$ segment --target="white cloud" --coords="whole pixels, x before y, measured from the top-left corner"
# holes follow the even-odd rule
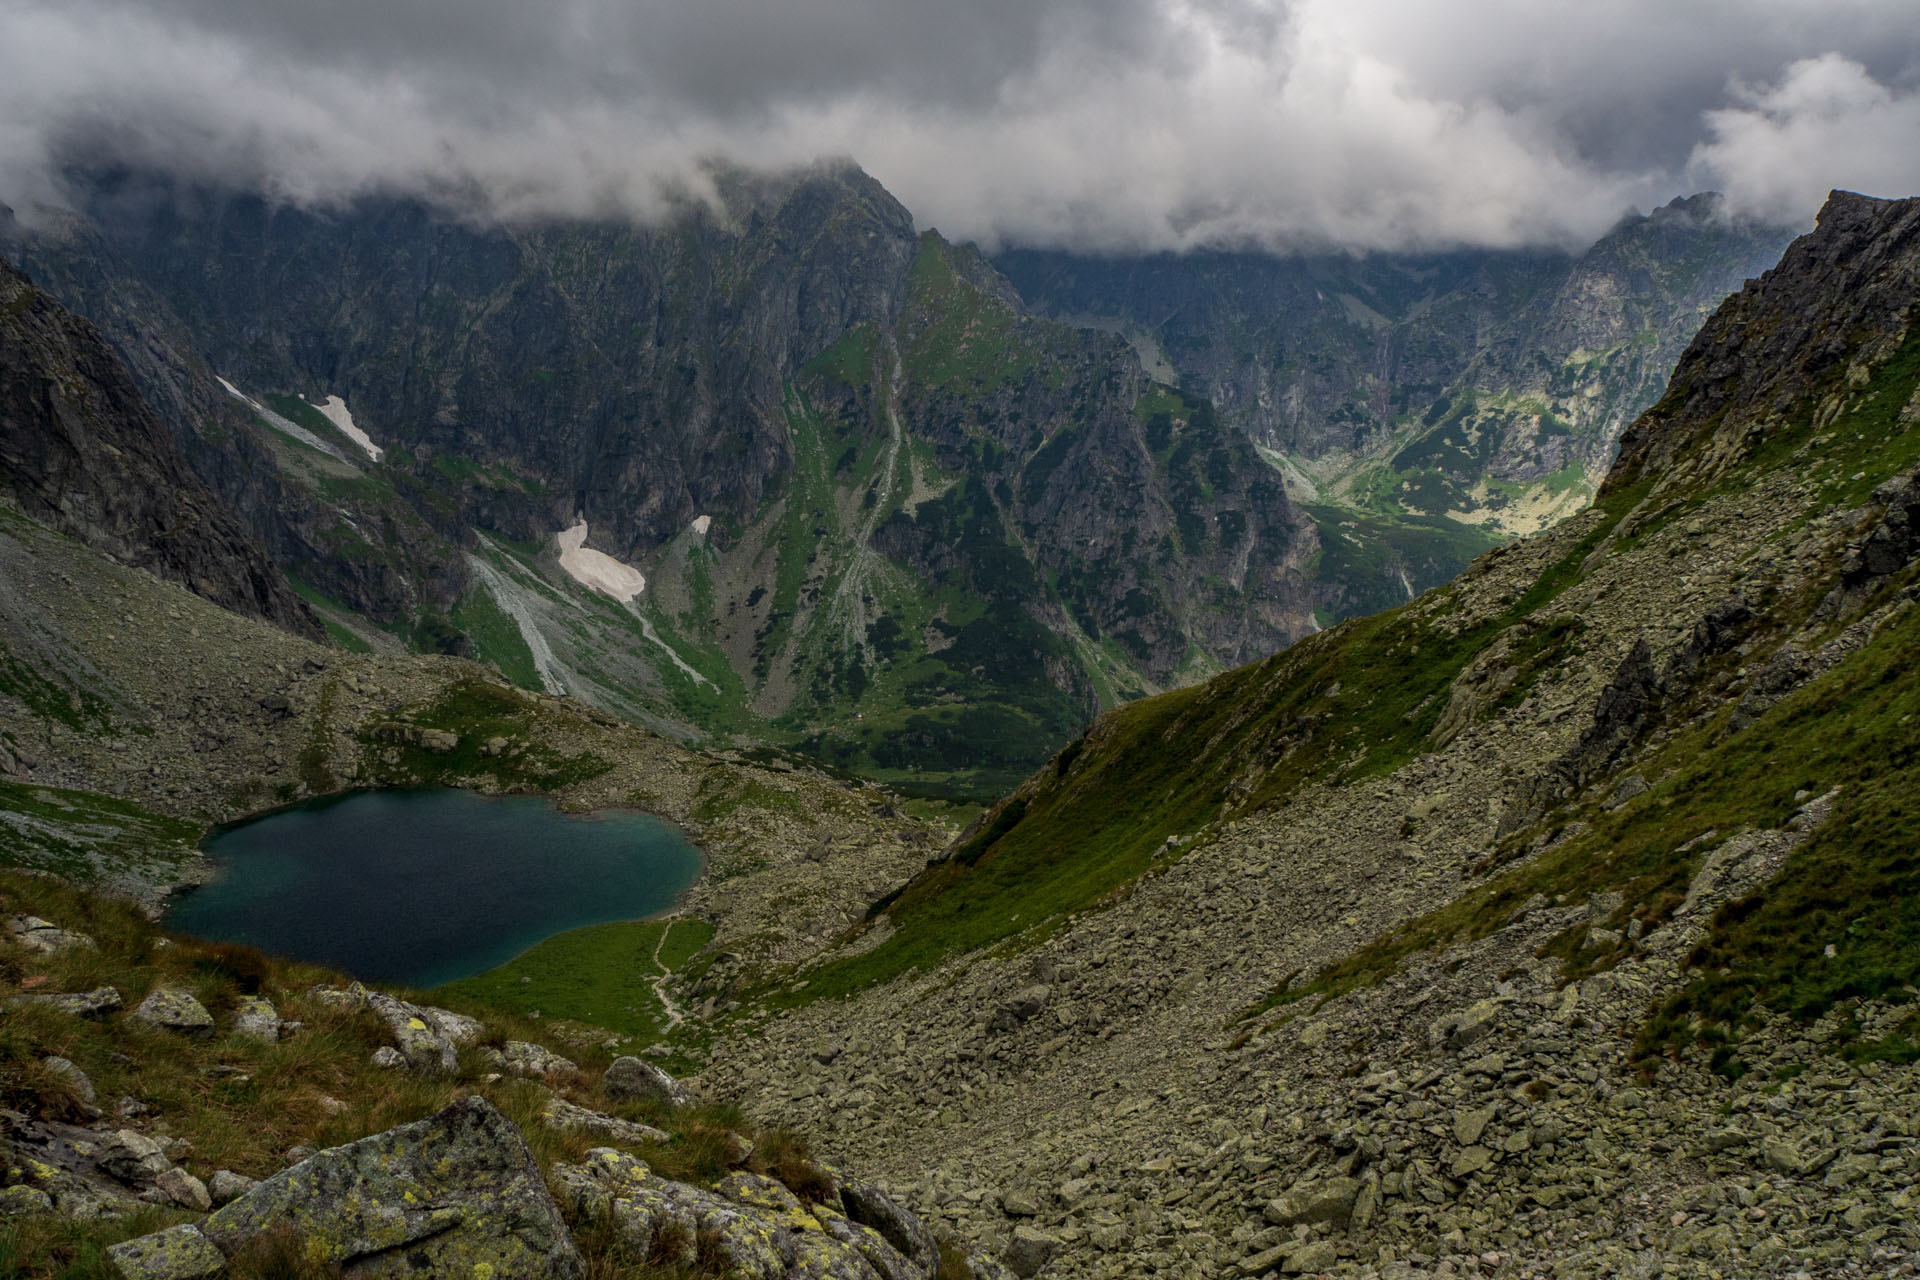
[[[1920,191],[1920,90],[1899,91],[1876,80],[1859,62],[1832,54],[1794,62],[1774,85],[1734,85],[1732,95],[1738,103],[1706,114],[1710,139],[1697,146],[1690,166],[1701,181],[1719,185],[1740,208],[1768,217],[1793,218],[1816,206],[1830,188],[1842,187],[1880,196],[1908,196]]]
[[[551,212],[656,216],[678,191],[701,191],[703,158],[774,167],[850,155],[949,236],[1104,249],[1231,243],[1334,243],[1354,248],[1578,242],[1600,231],[1625,209],[1722,182],[1746,208],[1803,221],[1833,184],[1904,193],[1920,185],[1912,163],[1920,31],[1907,0],[1627,0],[1581,7],[1508,0],[788,0],[328,0],[0,0],[0,201],[40,198],[62,158],[106,155],[319,202],[394,190],[510,217]]]

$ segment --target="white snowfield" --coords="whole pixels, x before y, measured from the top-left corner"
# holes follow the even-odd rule
[[[644,590],[646,579],[640,571],[601,552],[584,546],[588,533],[588,524],[583,520],[577,524],[556,534],[560,565],[575,580],[620,602],[629,602]]]
[[[690,528],[696,536],[704,538],[710,530],[712,519],[710,515],[702,514],[691,521]]]
[[[329,395],[325,401],[315,406],[337,428],[364,451],[372,461],[379,462],[382,458],[385,450],[376,445],[365,431],[356,425],[345,401],[341,397]]]

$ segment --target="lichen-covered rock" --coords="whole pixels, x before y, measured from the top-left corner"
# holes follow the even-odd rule
[[[133,1187],[148,1187],[171,1166],[163,1144],[134,1130],[122,1129],[113,1134],[97,1149],[94,1159],[98,1167],[120,1182]]]
[[[603,1075],[602,1087],[607,1096],[616,1101],[655,1100],[671,1105],[685,1105],[689,1098],[685,1088],[663,1069],[636,1057],[624,1056],[615,1059]]]
[[[900,1252],[877,1231],[851,1220],[832,1205],[804,1203],[785,1185],[761,1175],[739,1172],[725,1177],[712,1192],[655,1176],[645,1163],[624,1152],[603,1148],[590,1152],[582,1165],[555,1165],[553,1179],[576,1214],[609,1222],[627,1247],[669,1265],[692,1265],[698,1244],[730,1280],[923,1280],[932,1273]]]
[[[55,1202],[46,1192],[23,1184],[0,1189],[0,1217],[21,1216],[53,1212]]]
[[[259,1185],[257,1180],[222,1168],[215,1172],[207,1184],[209,1194],[214,1206],[224,1206]]]
[[[384,1021],[395,1038],[397,1047],[412,1069],[449,1075],[457,1068],[459,1047],[477,1040],[485,1029],[477,1020],[432,1007],[414,1005],[384,993],[363,989],[364,1005]]]
[[[6,1002],[8,1006],[22,1008],[43,1007],[74,1015],[98,1020],[105,1018],[123,1007],[123,999],[119,991],[112,987],[101,987],[85,993],[31,993],[12,996]]]
[[[1328,1223],[1343,1225],[1347,1222],[1360,1189],[1359,1181],[1343,1176],[1302,1182],[1266,1205],[1264,1215],[1267,1221],[1277,1226],[1290,1226],[1302,1223]]]
[[[283,1023],[276,1008],[269,1000],[259,996],[249,996],[242,999],[233,1022],[232,1035],[267,1043],[273,1043],[281,1039]]]
[[[374,1050],[370,1057],[372,1065],[383,1070],[389,1070],[404,1067],[408,1062],[400,1051],[390,1046],[381,1046]]]
[[[224,1274],[227,1258],[196,1225],[186,1224],[111,1246],[106,1253],[127,1280],[199,1280]]]
[[[96,943],[90,936],[61,928],[49,921],[31,915],[14,915],[7,920],[7,929],[14,942],[28,950],[44,954],[49,954],[72,948],[96,949]]]
[[[663,1143],[670,1140],[671,1135],[655,1127],[625,1120],[579,1106],[558,1097],[552,1097],[545,1103],[540,1113],[541,1121],[556,1129],[585,1131],[610,1141]]]
[[[303,1237],[308,1257],[369,1277],[430,1275],[487,1276],[494,1280],[543,1280],[580,1275],[581,1260],[522,1136],[508,1119],[484,1099],[469,1096],[429,1118],[321,1152],[268,1179],[209,1216],[201,1225],[207,1237],[228,1252],[270,1227],[288,1225]]]
[[[214,1029],[214,1021],[211,1015],[192,993],[176,988],[159,988],[152,991],[128,1016],[153,1027],[196,1038],[210,1036]]]
[[[485,1049],[481,1053],[495,1070],[521,1077],[548,1079],[579,1070],[574,1062],[538,1044],[516,1040],[507,1042],[501,1050]]]

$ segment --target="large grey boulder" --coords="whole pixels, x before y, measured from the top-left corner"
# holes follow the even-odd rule
[[[786,1280],[790,1277],[814,1277],[818,1280],[926,1280],[930,1272],[897,1249],[877,1231],[858,1222],[832,1203],[803,1203],[791,1190],[771,1178],[743,1172],[728,1175],[711,1191],[658,1177],[640,1160],[624,1152],[603,1148],[589,1152],[583,1165],[555,1165],[554,1182],[577,1215],[608,1224],[627,1247],[666,1266],[690,1266],[708,1260],[730,1280]]]
[[[153,1027],[197,1038],[210,1036],[214,1029],[214,1020],[204,1006],[189,992],[175,988],[159,988],[152,991],[128,1016]]]
[[[840,1194],[847,1218],[878,1233],[897,1251],[911,1261],[919,1274],[929,1280],[937,1276],[940,1266],[938,1245],[932,1233],[917,1216],[900,1206],[877,1187],[865,1182],[843,1181],[840,1185]]]
[[[581,1276],[582,1262],[524,1139],[508,1119],[484,1099],[469,1096],[429,1118],[317,1154],[253,1187],[203,1220],[195,1230],[223,1258],[262,1233],[277,1229],[297,1232],[309,1259],[361,1277],[484,1276],[492,1280],[543,1280]],[[178,1256],[208,1263],[212,1260],[180,1227],[119,1246],[115,1257],[127,1274],[140,1280],[209,1275],[215,1271],[167,1270],[149,1259]]]
[[[1264,1209],[1264,1219],[1276,1226],[1325,1223],[1344,1226],[1349,1219],[1361,1185],[1355,1178],[1342,1176],[1300,1182],[1284,1194],[1269,1202]]]
[[[274,1005],[264,997],[249,996],[242,999],[232,1026],[232,1035],[265,1043],[275,1043],[281,1038],[283,1023]]]
[[[676,1106],[686,1105],[690,1098],[685,1088],[663,1069],[636,1057],[624,1056],[614,1060],[603,1075],[602,1087],[607,1096],[616,1101],[640,1101],[653,1100]]]

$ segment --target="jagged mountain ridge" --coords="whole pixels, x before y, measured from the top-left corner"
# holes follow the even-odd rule
[[[1039,1230],[1057,1249],[1049,1275],[1495,1274],[1911,1274],[1918,1255],[1907,1172],[1920,1157],[1920,954],[1913,948],[1920,634],[1920,204],[1837,194],[1777,267],[1727,302],[1689,347],[1661,404],[1639,421],[1591,512],[1483,557],[1460,579],[1386,615],[1349,622],[1252,666],[1108,714],[838,946],[760,988],[708,974],[714,997],[757,1000],[708,1075],[751,1105],[795,1104],[845,1154],[909,1176],[913,1153],[945,1153],[918,1192],[942,1224],[985,1243]]]
[[[1540,251],[1298,256],[1224,253],[1108,259],[1015,249],[994,259],[1029,301],[1048,314],[1118,326],[1192,392],[1205,396],[1287,466],[1302,499],[1460,519],[1513,534],[1532,532],[1579,509],[1609,465],[1620,431],[1654,400],[1698,325],[1721,299],[1776,260],[1794,231],[1730,220],[1718,196],[1703,193],[1624,221],[1579,255]]]
[[[913,233],[910,216],[869,178],[851,169],[733,181],[724,211],[699,209],[656,231],[590,224],[476,231],[396,201],[309,213],[119,173],[84,183],[83,215],[8,236],[13,251],[82,311],[101,317],[184,436],[186,452],[265,538],[334,624],[382,647],[380,626],[417,646],[481,652],[525,682],[572,689],[626,714],[715,731],[804,738],[828,756],[871,769],[877,747],[899,768],[994,769],[1010,781],[1097,709],[1287,643],[1360,599],[1332,573],[1310,580],[1316,536],[1242,437],[1145,377],[1121,341],[1021,317],[1010,289],[977,255]],[[650,585],[633,609],[582,604],[551,558],[551,535],[582,517],[592,545],[640,567]],[[215,375],[339,445],[314,406],[337,394],[389,450],[383,461],[303,450],[235,404]],[[1464,559],[1448,546],[1407,561],[1421,582],[1443,578]]]

